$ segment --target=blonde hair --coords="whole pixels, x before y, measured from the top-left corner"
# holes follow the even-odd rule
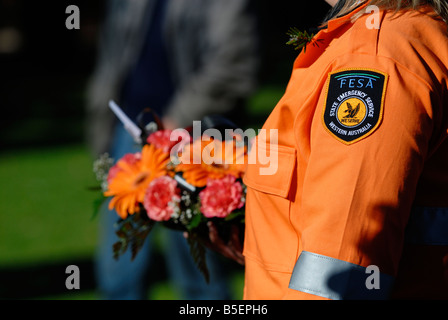
[[[444,23],[448,23],[448,0],[367,0],[369,3],[369,5],[375,5],[381,9],[397,12],[404,10],[418,10],[421,6],[428,5],[432,6],[436,14],[446,22]],[[354,9],[359,3],[367,1],[351,0],[339,0],[338,4],[340,9],[337,11],[333,17],[338,16],[342,16],[348,13]],[[362,15],[362,12],[358,17]]]

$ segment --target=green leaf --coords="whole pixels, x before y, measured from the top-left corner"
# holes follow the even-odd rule
[[[199,270],[203,275],[206,282],[209,283],[210,279],[210,277],[206,261],[206,249],[202,243],[201,243],[200,239],[196,233],[189,233],[189,235],[187,239],[190,249],[190,253]]]
[[[134,237],[131,242],[132,261],[133,260],[134,260],[138,253],[141,249],[142,248],[147,237],[155,224],[155,222],[151,220],[141,228],[142,230],[136,233]]]
[[[312,33],[310,34],[306,31],[301,31],[297,28],[295,27],[291,27],[287,33],[289,37],[289,39],[286,43],[287,45],[291,45],[295,47],[295,50],[299,50],[303,48],[305,53],[306,52],[306,48],[309,43],[311,43],[318,46],[318,42],[322,41],[322,39],[315,41],[313,39],[315,35]]]
[[[125,220],[123,224],[120,229],[124,231],[122,232],[129,232],[133,230],[134,228],[132,224],[129,220]],[[131,217],[133,217],[132,215]]]
[[[113,246],[113,250],[115,259],[118,259],[121,255],[125,253],[130,246],[132,256],[132,260],[134,260],[138,253],[142,248],[147,237],[151,231],[156,222],[152,220],[148,219],[142,219],[138,213],[129,216],[123,220],[119,220],[117,223],[117,229],[116,233],[119,239]]]
[[[116,260],[125,252],[126,252],[128,245],[127,241],[123,240],[125,241],[120,240],[113,245],[113,249],[114,259]]]
[[[97,216],[99,212],[100,211],[103,204],[107,199],[101,194],[102,195],[98,198],[94,200],[93,205],[93,211],[92,215],[91,220],[94,220]]]
[[[241,217],[244,216],[244,211],[240,210],[236,211],[235,211],[231,213],[226,217],[225,218],[224,220],[227,221],[231,221],[233,220]]]
[[[127,236],[125,232],[121,230],[117,230],[116,233],[117,236],[121,239],[126,239],[126,235]]]
[[[196,228],[200,225],[202,221],[204,216],[201,214],[195,214],[192,219],[188,225],[186,226],[188,229],[190,231]]]

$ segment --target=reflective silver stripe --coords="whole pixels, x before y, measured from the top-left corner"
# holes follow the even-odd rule
[[[379,274],[380,284],[379,289],[368,289],[366,283],[370,275],[366,268],[344,261],[321,255],[309,252],[303,251],[300,256],[294,268],[290,282],[289,288],[319,296],[335,300],[358,299],[387,299],[394,281],[394,277],[384,274]]]
[[[428,245],[448,245],[448,208],[444,207],[413,207],[406,230],[405,239],[405,243]]]

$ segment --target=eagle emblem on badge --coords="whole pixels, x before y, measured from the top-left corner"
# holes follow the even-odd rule
[[[345,118],[354,118],[358,113],[360,109],[360,104],[359,102],[356,108],[353,108],[347,101],[347,108],[344,112],[349,114],[344,117]]]

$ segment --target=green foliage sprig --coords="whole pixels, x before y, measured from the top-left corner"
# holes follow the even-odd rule
[[[296,50],[300,50],[303,48],[305,53],[306,52],[306,48],[309,43],[311,43],[314,45],[318,46],[319,42],[324,41],[321,39],[314,40],[315,33],[309,33],[306,31],[301,31],[297,28],[295,27],[291,27],[287,33],[289,37],[289,41],[285,44],[290,45],[292,45],[295,49]]]
[[[139,213],[133,215],[129,215],[126,219],[117,221],[118,227],[116,233],[119,239],[113,246],[114,259],[118,259],[130,247],[132,255],[132,260],[134,260],[137,254],[144,245],[145,240],[154,226],[155,225],[155,221],[148,219],[146,216]]]

